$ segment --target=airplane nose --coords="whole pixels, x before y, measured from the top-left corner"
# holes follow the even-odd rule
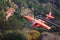
[[[49,30],[52,28],[50,27],[46,28]]]

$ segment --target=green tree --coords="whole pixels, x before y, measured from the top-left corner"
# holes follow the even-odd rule
[[[22,32],[17,30],[13,31],[14,30],[9,30],[3,33],[3,35],[2,40],[27,40],[25,36]]]

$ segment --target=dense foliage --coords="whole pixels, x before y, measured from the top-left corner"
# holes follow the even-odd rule
[[[23,18],[22,17],[22,12],[20,11],[24,11],[23,14],[24,16],[25,12],[25,11],[23,10],[28,9],[27,11],[29,12],[30,9],[31,13],[30,12],[31,16],[33,14],[35,18],[37,15],[41,15],[46,16],[44,15],[50,11],[52,11],[52,14],[57,18],[54,18],[58,20],[57,21],[59,24],[60,22],[59,20],[58,22],[59,19],[60,21],[60,9],[55,5],[55,3],[50,2],[52,1],[44,0],[0,0],[0,39],[3,40],[28,40],[26,39],[31,40],[38,40],[39,36],[40,36],[40,32],[46,32],[44,31],[49,32],[51,32],[60,31],[60,29],[55,27],[54,25],[51,25],[47,23],[45,23],[49,25],[53,28],[51,30],[47,30],[43,28],[40,27],[36,29],[34,28],[32,28],[28,25],[31,23]],[[10,20],[6,21],[4,15],[6,11],[9,7],[11,7],[15,8],[16,12],[13,13],[13,16],[9,17],[9,19]],[[29,29],[30,31],[28,33],[24,33],[24,31],[22,31],[24,27]],[[29,15],[29,14],[30,13],[26,14]],[[14,6],[11,6],[12,5]],[[56,7],[55,8],[55,6],[56,6]],[[17,31],[16,32],[16,30],[17,30]],[[37,31],[36,32],[36,30],[37,30]]]

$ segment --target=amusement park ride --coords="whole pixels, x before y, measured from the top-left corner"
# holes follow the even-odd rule
[[[41,26],[42,27],[49,30],[50,29],[52,28],[45,23],[48,22],[54,25],[55,25],[55,24],[49,21],[47,21],[47,19],[54,19],[56,17],[52,16],[52,14],[50,10],[49,14],[44,15],[46,16],[46,18],[45,16],[46,20],[43,19],[44,18],[36,19],[29,16],[23,16],[23,18],[24,18],[32,23],[30,26],[34,28],[37,28]],[[10,8],[6,11],[5,16],[7,21],[8,19],[12,14],[14,11],[15,13],[15,9],[14,8]],[[56,24],[56,26],[60,26],[58,25]]]
[[[44,20],[40,19],[35,19],[29,16],[24,16],[22,17],[30,21],[31,22],[32,22],[31,26],[35,28],[42,26],[44,28],[48,29],[48,30],[52,28],[45,24],[46,22]],[[56,18],[52,16],[50,11],[49,14],[46,14],[46,18]]]

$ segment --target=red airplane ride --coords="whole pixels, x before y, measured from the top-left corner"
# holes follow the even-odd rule
[[[48,29],[48,30],[52,28],[50,27],[47,25],[46,25],[44,20],[39,19],[35,19],[31,17],[27,16],[23,16],[23,17],[33,23],[32,24],[31,26],[35,28],[40,27],[38,26],[42,26],[44,28]],[[50,14],[52,14],[52,13],[50,10],[49,14],[46,14],[46,18],[53,18],[51,19],[56,18]]]
[[[38,20],[28,16],[23,16],[23,17],[33,23],[32,24],[31,26],[35,28],[40,27],[38,26],[42,26],[44,28],[48,29],[48,30],[52,28],[50,27],[44,23],[46,22],[40,19],[38,19]]]

